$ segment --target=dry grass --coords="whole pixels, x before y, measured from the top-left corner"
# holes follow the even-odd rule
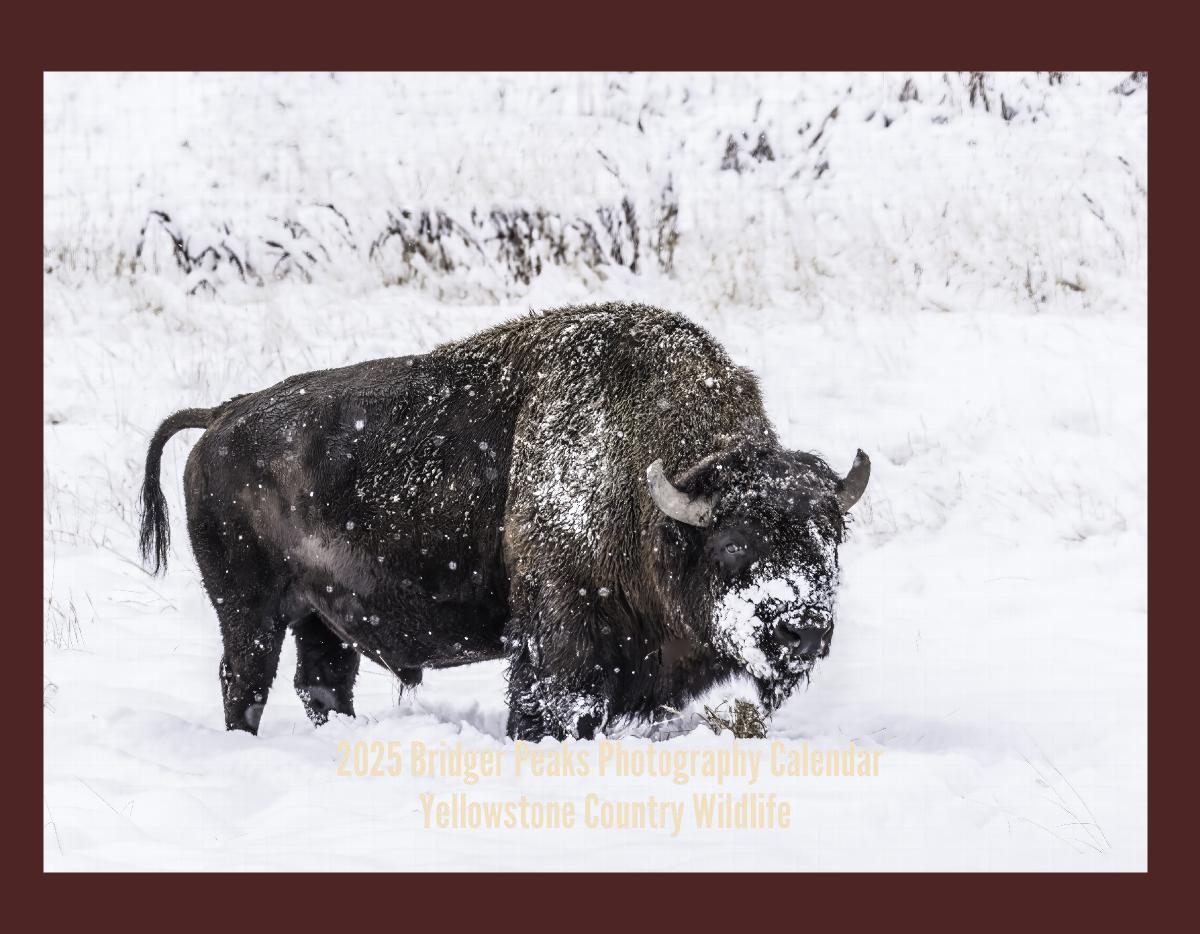
[[[738,738],[767,738],[767,717],[758,705],[741,699],[735,699],[721,703],[715,709],[705,705],[703,719],[717,735],[726,730],[731,731]],[[732,702],[732,710],[728,709]]]

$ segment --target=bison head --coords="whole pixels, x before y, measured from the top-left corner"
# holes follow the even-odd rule
[[[689,591],[702,593],[699,612],[710,617],[713,648],[752,674],[767,709],[777,708],[830,647],[834,627],[838,570],[838,548],[845,530],[846,514],[862,495],[869,479],[870,461],[860,449],[846,477],[840,477],[817,455],[743,444],[709,456],[672,481],[666,477],[661,461],[655,461],[646,472],[651,498],[662,513],[683,525],[680,531],[690,540],[691,566]]]

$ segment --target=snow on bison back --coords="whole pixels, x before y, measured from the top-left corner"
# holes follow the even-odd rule
[[[815,455],[782,449],[763,408],[757,383],[708,333],[681,315],[642,305],[605,304],[534,313],[418,356],[385,359],[300,375],[210,409],[185,409],[164,421],[149,445],[143,490],[142,551],[157,572],[165,567],[169,527],[158,475],[162,446],[186,426],[206,429],[188,458],[184,479],[189,536],[224,638],[220,674],[227,728],[257,731],[287,627],[297,639],[296,688],[315,724],[333,711],[352,715],[353,686],[361,656],[377,662],[413,686],[425,667],[449,667],[503,656],[509,660],[509,734],[518,738],[589,736],[614,718],[650,718],[664,705],[676,707],[740,671],[752,676],[767,710],[777,707],[830,649],[844,516],[866,488],[871,465],[861,450],[844,478]]]

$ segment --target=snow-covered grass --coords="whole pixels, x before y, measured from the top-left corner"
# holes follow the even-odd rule
[[[52,869],[469,869],[1128,869],[1146,866],[1146,86],[1122,75],[514,76],[50,76],[46,80],[44,616],[45,866]],[[469,789],[442,779],[337,777],[338,740],[461,741],[471,749],[504,749],[503,667],[493,663],[427,674],[424,686],[399,700],[389,673],[364,665],[357,692],[358,717],[312,730],[292,689],[289,643],[257,738],[224,732],[218,684],[219,632],[185,543],[179,479],[193,431],[168,444],[162,469],[177,545],[168,575],[151,579],[135,561],[136,494],[148,434],[174,408],[209,404],[307,369],[427,349],[527,309],[608,298],[647,301],[692,315],[761,376],[768,409],[785,441],[847,468],[858,446],[873,455],[873,478],[843,553],[842,609],[831,655],[770,724],[771,738],[883,750],[880,776],[853,781],[761,778],[758,788],[791,801],[796,825],[788,831],[438,831],[423,828],[420,793],[580,801],[593,790],[612,798],[689,797],[709,782],[488,779]],[[442,213],[476,238],[443,269],[418,250],[368,250],[401,211]],[[579,218],[601,232],[626,200],[639,224],[639,264],[631,269],[629,225],[598,237],[605,263],[581,245]],[[511,252],[480,217],[553,216]],[[556,242],[566,258],[524,281],[514,270]],[[666,741],[684,750],[728,746],[704,729]],[[262,282],[203,251],[221,240]],[[346,239],[320,214],[335,204]]]

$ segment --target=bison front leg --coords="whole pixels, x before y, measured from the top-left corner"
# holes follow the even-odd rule
[[[511,657],[508,678],[509,715],[506,732],[514,739],[537,741],[544,737],[590,739],[606,724],[610,704],[597,683],[576,667],[546,666],[544,653],[523,642]]]

